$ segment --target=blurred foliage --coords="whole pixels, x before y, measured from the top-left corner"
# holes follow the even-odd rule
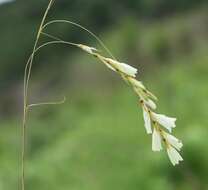
[[[49,19],[55,18],[62,19],[67,19],[78,22],[97,33],[98,34],[103,33],[110,28],[126,20],[126,18],[134,19],[137,22],[133,23],[143,29],[143,24],[140,26],[140,22],[151,22],[156,20],[160,20],[174,14],[187,12],[188,10],[195,9],[202,6],[207,7],[207,0],[201,0],[196,1],[192,0],[178,0],[172,1],[160,0],[156,1],[152,0],[131,0],[127,1],[105,0],[92,0],[88,1],[82,0],[78,0],[74,1],[70,0],[60,0],[55,2],[55,6],[49,15]],[[11,83],[15,80],[20,79],[27,58],[31,51],[35,35],[41,18],[47,3],[47,1],[39,0],[33,1],[31,0],[26,2],[17,0],[13,3],[0,6],[0,22],[2,26],[0,33],[0,39],[2,46],[0,53],[0,62],[5,64],[0,64],[0,81],[11,81]],[[60,24],[50,28],[53,33],[57,34],[65,39],[77,41],[78,42],[89,42],[89,39],[86,34],[72,27]],[[167,43],[161,31],[161,37],[157,36],[159,41],[155,40],[154,52],[160,56],[165,54]],[[40,59],[36,60],[39,64],[35,65],[42,65],[46,60],[55,65],[60,64],[56,55],[51,55],[49,50],[42,54],[40,54]],[[64,58],[69,55],[69,51],[61,46],[55,50],[57,55]],[[4,87],[4,84],[0,84],[0,88]],[[204,12],[207,12],[207,8],[205,8]],[[141,37],[144,35],[141,32]],[[167,38],[171,38],[168,35]]]
[[[161,153],[155,153],[151,151],[151,139],[145,133],[141,111],[136,104],[136,98],[125,85],[118,85],[110,92],[106,92],[105,88],[98,88],[95,92],[88,88],[69,92],[70,100],[64,105],[53,107],[37,108],[32,111],[29,126],[29,137],[27,175],[27,185],[29,189],[49,189],[53,190],[60,189],[92,190],[101,189],[120,189],[125,190],[129,189],[168,190],[179,189],[177,190],[204,189],[208,189],[208,163],[207,140],[206,136],[208,132],[207,126],[208,124],[207,119],[208,115],[206,102],[208,94],[207,82],[208,78],[207,71],[208,67],[207,62],[208,60],[205,52],[201,52],[193,55],[187,59],[189,64],[182,64],[184,60],[171,66],[164,66],[152,76],[145,79],[147,85],[151,89],[160,97],[159,106],[160,112],[174,115],[178,117],[176,134],[184,141],[184,148],[182,153],[185,161],[180,165],[176,167],[172,167],[165,152]],[[10,122],[2,123],[1,132],[1,141],[0,146],[1,160],[0,165],[1,169],[0,182],[2,189],[13,189],[17,186],[18,164],[19,157],[17,153],[19,149],[19,129],[16,123]]]
[[[27,155],[27,186],[29,190],[38,189],[63,190],[67,189],[78,190],[116,189],[125,190],[143,189],[152,190],[208,190],[208,158],[207,143],[208,107],[207,103],[208,91],[207,81],[208,57],[208,27],[207,0],[195,0],[136,0],[122,1],[110,0],[90,1],[78,0],[74,1],[66,0],[58,0],[50,13],[48,19],[69,19],[80,23],[99,35],[119,60],[126,62],[139,68],[139,79],[144,80],[146,85],[159,97],[159,112],[178,117],[176,134],[184,143],[183,156],[185,161],[177,167],[172,167],[165,152],[156,154],[151,151],[151,139],[145,133],[141,110],[137,106],[137,99],[127,86],[113,73],[109,71],[94,59],[81,51],[67,48],[63,46],[49,47],[41,51],[35,59],[34,70],[30,91],[31,95],[30,102],[59,99],[64,93],[68,98],[66,104],[58,106],[35,108],[31,113],[29,121]],[[22,82],[24,66],[27,58],[30,54],[36,31],[47,2],[42,0],[26,1],[17,0],[13,3],[0,6],[0,21],[1,25],[0,36],[0,96],[1,100],[0,115],[1,120],[0,129],[0,190],[17,188],[19,177],[21,122],[19,118],[22,111]],[[71,26],[59,24],[51,27],[47,31],[71,41],[80,42],[95,46],[100,49],[99,45],[85,33]]]
[[[142,70],[141,74],[147,73],[152,67],[156,67],[160,64],[167,64],[182,57],[191,55],[194,51],[207,46],[207,36],[208,32],[207,21],[207,7],[205,1],[203,9],[198,1],[194,8],[189,3],[186,7],[186,11],[182,11],[179,7],[173,11],[175,15],[173,16],[171,11],[167,12],[164,16],[151,16],[147,14],[153,9],[147,9],[146,14],[141,14],[140,7],[147,6],[139,1],[126,1],[119,4],[123,11],[117,10],[118,15],[113,12],[111,8],[116,7],[116,2],[98,1],[88,1],[86,6],[86,1],[74,1],[70,2],[61,0],[56,2],[49,15],[48,21],[54,18],[61,19],[69,19],[80,23],[97,33],[117,57],[136,66],[140,63]],[[14,3],[2,5],[0,15],[0,21],[4,26],[0,31],[0,39],[1,43],[0,56],[0,96],[2,103],[0,112],[3,117],[20,111],[21,107],[22,97],[21,88],[25,63],[31,51],[34,37],[47,1],[30,1],[26,2],[16,1]],[[33,72],[37,83],[41,81],[42,89],[48,89],[49,92],[43,91],[46,97],[51,94],[50,89],[52,83],[54,87],[62,83],[62,89],[66,82],[72,85],[74,74],[73,66],[87,59],[80,51],[75,51],[75,49],[66,47],[62,45],[57,45],[42,49],[36,57]],[[79,29],[63,24],[57,24],[48,28],[47,32],[60,36],[64,39],[75,42],[88,44],[100,48],[96,41],[87,34]],[[105,5],[102,11],[97,11],[101,2]],[[157,11],[157,7],[153,1],[147,1]],[[161,2],[165,6],[169,6],[170,1]],[[99,15],[105,15],[110,18],[105,20]],[[42,90],[36,88],[33,92]],[[43,42],[50,39],[44,38]],[[92,62],[92,58],[87,60]],[[38,96],[37,93],[32,96]],[[76,10],[82,9],[81,12]],[[56,71],[58,66],[59,72]]]

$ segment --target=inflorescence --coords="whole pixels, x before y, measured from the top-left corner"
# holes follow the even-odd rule
[[[176,118],[166,116],[166,115],[156,113],[155,111],[157,107],[155,103],[157,97],[149,91],[146,88],[141,81],[136,80],[137,69],[125,63],[123,63],[111,58],[107,58],[103,56],[98,52],[96,48],[87,46],[82,44],[77,44],[77,46],[86,52],[92,55],[98,59],[103,63],[110,69],[117,73],[133,88],[134,92],[138,95],[139,99],[139,104],[141,105],[143,112],[144,124],[147,134],[152,134],[152,151],[161,151],[163,148],[162,143],[167,151],[168,156],[170,160],[173,165],[179,164],[180,161],[183,161],[183,159],[179,153],[177,152],[181,150],[183,145],[181,141],[172,135],[171,136],[172,129],[176,127],[175,122],[176,122]]]

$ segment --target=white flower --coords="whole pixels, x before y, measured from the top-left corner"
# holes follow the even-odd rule
[[[174,166],[177,164],[179,164],[180,161],[183,161],[183,159],[179,153],[178,153],[176,149],[171,146],[170,145],[167,149],[167,151],[169,158],[171,162]]]
[[[154,151],[158,151],[162,150],[162,146],[161,142],[162,138],[161,140],[161,135],[159,131],[155,128],[154,127],[152,138],[152,150]]]
[[[129,77],[128,81],[129,79],[129,81],[134,87],[142,89],[146,89],[142,82],[135,79],[136,78],[131,78]]]
[[[169,144],[175,148],[179,151],[180,151],[181,147],[182,149],[183,143],[181,141],[172,135],[169,134],[165,132],[163,132],[163,134],[168,143]]]
[[[176,119],[176,118],[169,117],[161,114],[159,114],[152,112],[152,116],[155,121],[157,122],[162,126],[169,130],[170,133],[172,130],[172,128],[176,127],[175,123]]]
[[[127,64],[119,62],[110,58],[105,58],[105,56],[102,60],[106,63],[104,64],[110,65],[110,67],[108,66],[110,68],[115,71],[117,71],[117,70],[124,74],[132,77],[136,77],[137,71],[137,69]]]
[[[144,119],[145,127],[147,134],[151,134],[152,132],[151,126],[151,122],[150,115],[146,107],[145,106],[145,105],[142,106],[143,110],[143,115]]]
[[[96,51],[98,50],[96,48],[87,46],[82,44],[78,44],[77,46],[83,50],[90,54],[93,54],[95,50]]]
[[[155,103],[150,99],[146,99],[148,100],[144,100],[145,105],[152,109],[156,109],[157,107]]]

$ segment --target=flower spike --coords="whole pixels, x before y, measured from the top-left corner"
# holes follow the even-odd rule
[[[156,110],[157,106],[154,101],[158,98],[146,88],[142,82],[136,79],[137,69],[129,65],[110,58],[107,58],[99,54],[95,48],[80,44],[79,43],[78,47],[97,58],[105,65],[110,69],[117,73],[121,76],[123,80],[129,84],[139,98],[140,102],[143,112],[144,124],[147,134],[152,134],[152,151],[161,151],[163,148],[162,144],[164,144],[166,148],[168,156],[172,164],[175,165],[182,161],[183,159],[179,153],[177,152],[181,150],[183,145],[182,142],[172,135],[171,135],[164,130],[168,130],[171,134],[172,129],[176,127],[176,118],[166,116],[166,115],[156,113],[152,110]]]

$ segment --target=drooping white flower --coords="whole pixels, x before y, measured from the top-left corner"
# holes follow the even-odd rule
[[[82,44],[78,44],[77,46],[83,50],[90,54],[93,54],[95,50],[96,51],[98,50],[96,48],[87,46]]]
[[[175,124],[176,118],[169,117],[162,114],[159,114],[152,112],[152,116],[155,121],[159,123],[159,124],[167,129],[168,129],[169,133],[170,132],[173,130],[171,129],[177,126]]]
[[[150,99],[146,99],[148,100],[144,100],[145,105],[152,109],[156,109],[157,107],[155,103]]]
[[[181,141],[172,135],[169,134],[165,132],[163,132],[163,134],[168,144],[169,144],[175,148],[179,151],[180,151],[181,147],[182,149],[183,143]]]
[[[167,151],[169,158],[171,162],[174,166],[177,164],[179,164],[180,161],[183,161],[183,158],[181,156],[174,147],[170,146],[168,146]]]
[[[151,124],[151,120],[150,115],[146,107],[145,106],[145,105],[142,106],[143,110],[143,113],[144,123],[147,134],[151,134],[152,132]]]
[[[154,128],[152,136],[152,150],[154,151],[158,151],[162,150],[162,146],[161,141],[162,140],[160,132],[155,128]]]
[[[122,73],[128,76],[135,77],[136,77],[137,71],[137,69],[127,64],[119,62],[110,58],[107,58],[103,57],[103,61],[106,62],[104,63],[109,65],[112,67],[107,66],[110,68],[115,71],[116,70],[117,70]]]

